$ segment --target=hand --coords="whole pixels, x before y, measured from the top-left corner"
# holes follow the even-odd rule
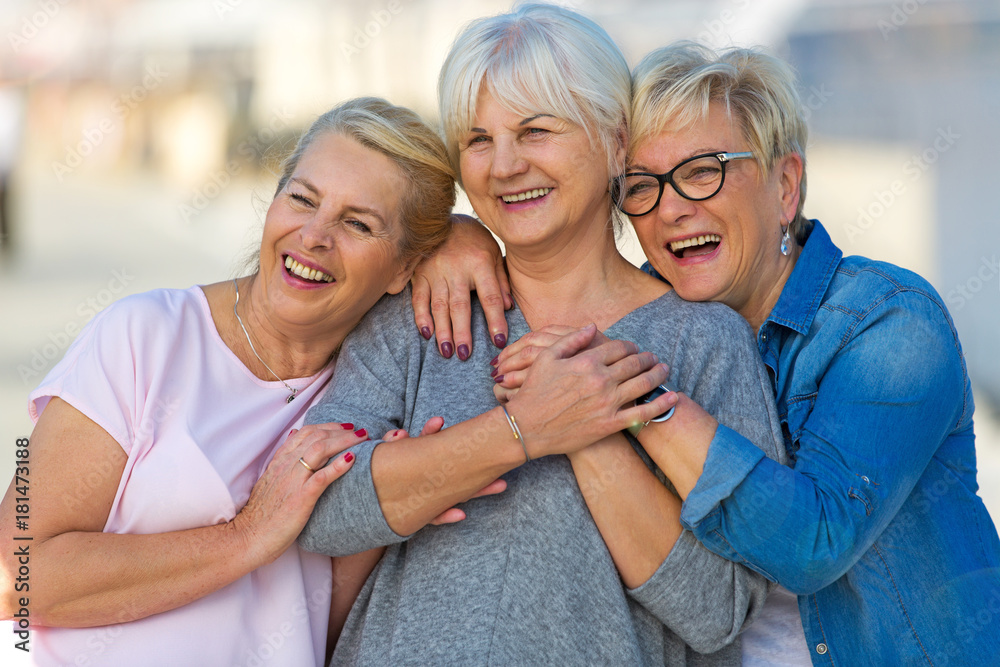
[[[350,452],[340,455],[343,451],[368,439],[367,433],[363,430],[354,431],[351,424],[331,423],[307,426],[292,430],[254,486],[246,505],[230,523],[241,533],[251,553],[255,552],[262,564],[272,562],[295,541],[308,519],[318,498],[333,481],[343,475],[353,465],[354,455]],[[300,462],[300,458],[313,469],[309,470]]]
[[[457,507],[452,507],[439,515],[429,523],[433,525],[442,525],[459,522],[466,518],[466,513]],[[496,479],[469,499],[501,493],[506,489],[507,485],[504,479]],[[443,417],[433,417],[427,421],[419,435],[424,436],[436,433],[442,429],[444,422]],[[400,440],[409,437],[407,430],[398,429],[386,433],[383,440],[389,442]]]
[[[525,335],[507,347],[496,357],[491,374],[495,382],[494,393],[500,404],[505,404],[516,394],[524,379],[526,372],[541,351],[550,347],[561,337],[578,330],[572,327],[561,325],[550,325]],[[592,349],[598,345],[611,341],[599,330],[592,341],[585,349]]]
[[[475,219],[467,216],[452,215],[453,228],[448,239],[435,254],[419,263],[415,269],[412,281],[412,300],[415,320],[418,330],[428,340],[436,331],[438,348],[443,357],[449,358],[457,351],[459,359],[466,360],[472,352],[471,321],[471,292],[475,291],[484,311],[492,340],[497,347],[502,348],[506,345],[508,331],[503,311],[513,306],[508,278],[499,246],[486,228]]]
[[[677,397],[669,392],[647,404],[634,405],[634,401],[666,380],[669,371],[652,353],[639,351],[633,342],[613,340],[589,349],[597,334],[596,326],[590,325],[559,338],[550,346],[539,353],[528,370],[521,388],[508,404],[508,411],[516,418],[529,454],[532,458],[553,454],[568,454],[638,422],[645,422],[665,411]]]

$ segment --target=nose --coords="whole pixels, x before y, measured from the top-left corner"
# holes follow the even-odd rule
[[[653,213],[658,221],[667,224],[678,224],[687,217],[694,215],[697,209],[697,203],[681,196],[670,183],[665,183],[659,203]]]
[[[516,142],[506,139],[495,140],[491,168],[491,176],[496,179],[507,179],[524,172],[527,168],[527,163],[522,156]]]
[[[303,247],[309,249],[330,249],[333,245],[333,230],[335,226],[328,221],[329,215],[324,215],[322,209],[317,210],[305,221],[300,229],[300,234]]]

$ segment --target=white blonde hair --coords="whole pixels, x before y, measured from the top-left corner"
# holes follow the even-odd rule
[[[781,157],[793,153],[801,157],[803,166],[798,207],[794,218],[790,223],[790,232],[802,241],[801,235],[807,222],[801,213],[806,194],[805,157],[807,129],[793,71],[788,64],[757,49],[731,48],[719,52],[695,43],[683,41],[653,51],[642,59],[633,72],[632,120],[629,151],[630,156],[644,143],[667,128],[681,129],[706,117],[711,103],[722,102],[731,117],[739,121],[744,138],[765,173],[770,171]]]
[[[607,157],[609,178],[618,174],[624,166],[614,159],[627,131],[630,103],[630,75],[624,56],[606,32],[591,20],[566,8],[552,5],[526,4],[509,13],[475,20],[465,27],[453,44],[440,72],[438,94],[446,145],[454,170],[458,173],[458,141],[473,125],[480,92],[488,91],[498,103],[510,111],[527,116],[544,112],[580,125]]]

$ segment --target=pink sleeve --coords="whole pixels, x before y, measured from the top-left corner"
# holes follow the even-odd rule
[[[101,427],[119,443],[126,453],[130,452],[134,439],[136,414],[140,414],[142,392],[139,388],[132,337],[136,327],[133,298],[110,306],[96,316],[87,324],[59,362],[29,396],[29,415],[35,423],[52,397],[58,397],[65,401]]]

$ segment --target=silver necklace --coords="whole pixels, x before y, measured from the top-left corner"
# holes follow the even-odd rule
[[[264,361],[256,351],[247,330],[238,313],[237,308],[239,300],[239,292],[237,280],[234,277],[233,281],[236,294],[236,299],[234,305],[234,314],[241,328],[252,351],[256,357],[275,378],[285,386],[291,393],[286,399],[286,403],[292,402],[298,393],[298,389],[292,387],[278,376]]]

